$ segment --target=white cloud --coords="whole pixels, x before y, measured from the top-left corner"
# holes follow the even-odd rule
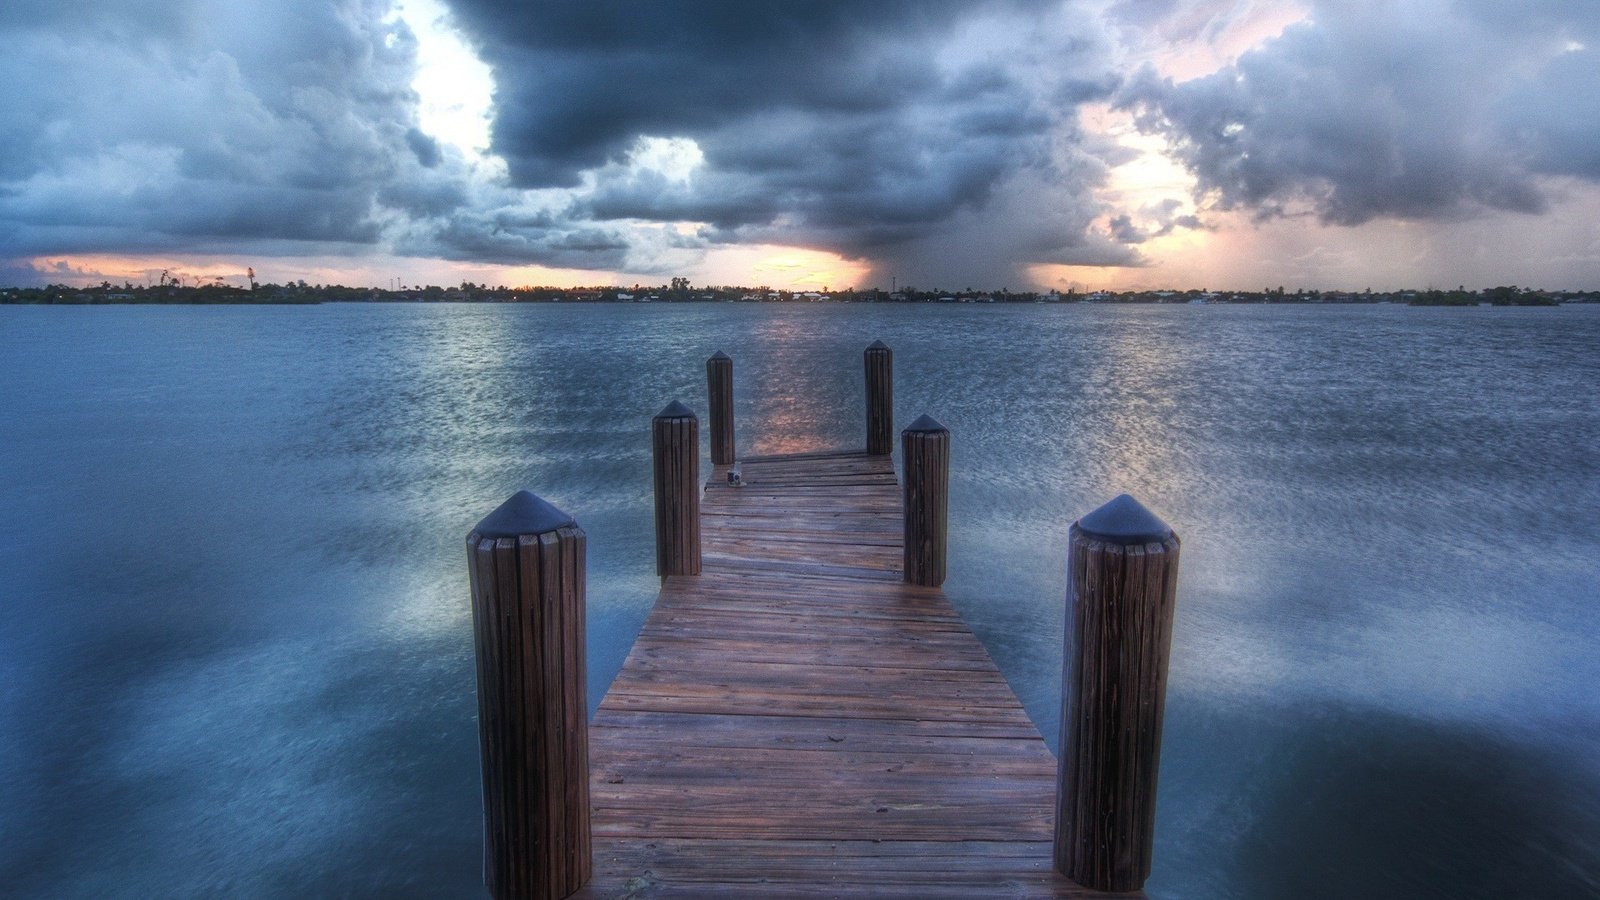
[[[419,97],[418,118],[422,130],[431,136],[455,147],[469,157],[486,155],[489,147],[494,85],[492,71],[476,54],[454,23],[449,10],[441,0],[398,0],[393,13],[415,35],[417,67],[411,85]]]

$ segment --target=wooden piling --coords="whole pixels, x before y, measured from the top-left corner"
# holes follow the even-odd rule
[[[701,540],[699,507],[700,489],[698,465],[698,421],[694,413],[679,401],[673,401],[653,418],[652,425],[656,542],[658,576],[697,575],[701,573]]]
[[[889,455],[893,448],[893,397],[892,350],[881,341],[875,341],[864,350],[867,417],[867,452],[872,455]]]
[[[555,900],[576,892],[589,880],[592,865],[585,656],[585,533],[571,517],[527,491],[518,492],[477,525],[467,537],[477,668],[484,821],[484,879],[490,895],[498,900],[529,898]]]
[[[946,559],[950,432],[929,415],[922,415],[901,433],[902,466],[904,475],[903,491],[904,527],[903,544],[904,578],[907,583],[935,587],[941,586],[946,576]]]
[[[1054,868],[1081,885],[1097,890],[1123,892],[1141,889],[1151,870],[1156,791],[1169,650],[1174,612],[1180,541],[1171,528],[1131,497],[1123,494],[1075,523],[1069,532],[1068,615],[1054,842]]]
[[[731,465],[735,460],[733,393],[733,366],[731,358],[719,350],[706,361],[709,401],[710,433],[710,452],[713,465]]]

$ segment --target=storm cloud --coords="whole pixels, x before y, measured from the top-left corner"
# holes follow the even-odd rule
[[[240,4],[209,14],[182,0],[136,4],[103,2],[85,4],[9,3],[0,14],[0,81],[12,86],[0,96],[0,237],[10,254],[222,248],[246,241],[372,244],[381,236],[383,212],[376,196],[387,183],[425,181],[427,144],[408,138],[415,120],[415,98],[410,89],[411,37],[402,27],[382,21],[380,4],[294,0],[264,8]]]
[[[661,251],[754,242],[809,246],[934,279],[1020,278],[1022,266],[1047,261],[1130,262],[1136,257],[1095,228],[1107,161],[1077,130],[1078,104],[1108,98],[1117,83],[1102,26],[1093,9],[1055,0],[824,2],[782,5],[712,0],[567,4],[453,0],[449,12],[495,75],[492,151],[499,167],[478,165],[419,127],[416,38],[385,0],[292,1],[271,7],[170,0],[139,4],[103,0],[66,7],[27,0],[0,10],[0,79],[23,88],[0,97],[0,258],[102,252],[383,252],[481,262],[642,271],[656,265]],[[690,171],[665,171],[645,157],[664,142],[693,151]]]
[[[439,0],[444,25],[423,22],[433,6],[392,0],[286,0],[266,8],[233,0],[91,0],[70,4],[17,0],[0,7],[0,253],[1,271],[74,276],[87,256],[190,254],[311,259],[401,257],[489,266],[538,265],[601,273],[682,274],[729,247],[776,245],[824,250],[868,265],[864,284],[1024,286],[1038,264],[1157,266],[1171,234],[1216,229],[1229,211],[1355,227],[1374,220],[1443,221],[1549,213],[1572,191],[1600,192],[1600,6],[1549,0],[1508,5],[1490,0],[1308,0],[1303,4],[1214,0],[834,0],[781,4],[710,0],[532,3],[521,0]],[[457,33],[492,72],[489,136],[466,141],[424,114],[440,102],[424,76],[422,42]],[[1148,139],[1128,141],[1121,113],[1167,141],[1197,189],[1151,173]]]
[[[1015,278],[1026,263],[1133,257],[1096,243],[1087,231],[1101,211],[1092,194],[1105,176],[1106,164],[1075,137],[1076,103],[1109,97],[1116,82],[1096,18],[1083,8],[1042,0],[856,2],[844,0],[785,5],[712,0],[672,3],[620,0],[583,4],[530,4],[505,0],[455,0],[454,13],[493,69],[497,86],[492,149],[506,160],[512,185],[526,190],[590,185],[567,212],[582,219],[704,223],[707,242],[769,241],[825,248],[887,270],[914,264],[930,278],[964,276],[921,268],[967,242],[986,246],[997,255],[958,253],[955,259]],[[679,178],[621,165],[645,139],[690,141],[702,157],[693,172]],[[1008,247],[988,238],[994,229],[1010,233]],[[1045,195],[1019,193],[1021,186],[1050,188]]]
[[[1216,209],[1244,209],[1261,218],[1311,213],[1327,223],[1356,226],[1374,219],[1451,220],[1496,211],[1540,214],[1552,200],[1554,175],[1600,181],[1600,5],[1541,1],[1509,5],[1491,0],[1407,0],[1382,4],[1359,0],[1316,0],[1308,20],[1294,25],[1213,74],[1185,81],[1159,78],[1148,68],[1125,88],[1118,102],[1139,112],[1145,128],[1166,135]]]

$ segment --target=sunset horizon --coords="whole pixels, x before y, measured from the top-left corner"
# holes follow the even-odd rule
[[[1519,17],[1479,3],[1218,2],[1183,0],[822,5],[778,14],[705,1],[674,9],[616,3],[583,12],[519,8],[490,0],[406,0],[308,7],[265,17],[230,8],[98,6],[81,16],[0,14],[14,93],[0,138],[11,149],[0,171],[0,284],[21,287],[152,281],[161,270],[241,284],[248,266],[264,279],[381,287],[392,283],[546,285],[666,283],[886,288],[892,283],[1036,290],[1250,289],[1267,284],[1328,291],[1521,284],[1568,291],[1600,288],[1600,114],[1595,17],[1556,2]]]

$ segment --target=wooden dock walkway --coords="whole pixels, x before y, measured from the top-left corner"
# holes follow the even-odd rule
[[[576,897],[870,896],[875,897],[1098,897],[1051,870],[1056,761],[986,652],[938,589],[903,584],[901,496],[890,456],[840,452],[743,459],[743,487],[728,487],[725,466],[715,467],[701,502],[703,574],[666,577],[656,604],[589,729],[594,877]]]

